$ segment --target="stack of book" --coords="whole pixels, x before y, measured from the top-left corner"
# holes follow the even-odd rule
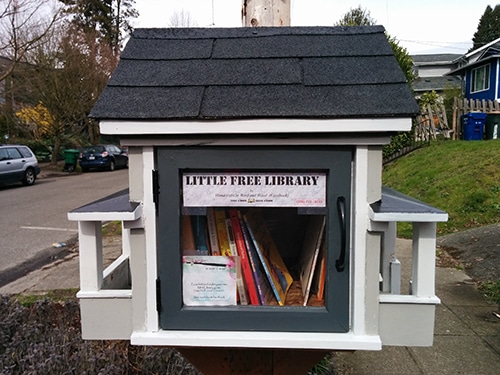
[[[236,208],[216,208],[208,207],[206,215],[183,215],[181,221],[182,230],[181,243],[184,263],[190,262],[192,256],[216,256],[235,257],[242,272],[238,269],[236,283],[238,303],[242,305],[285,305],[288,292],[294,281],[268,229],[261,210],[257,208],[251,208],[243,212]],[[302,290],[302,304],[306,307],[311,290],[315,290],[319,301],[324,289],[325,271],[325,216],[311,216],[308,223],[299,262],[300,283]]]

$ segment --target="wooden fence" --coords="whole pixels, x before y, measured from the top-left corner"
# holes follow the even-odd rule
[[[407,139],[398,147],[387,147],[384,153],[384,163],[390,162],[436,139],[439,135],[445,138],[450,138],[454,140],[461,139],[463,130],[462,127],[462,115],[471,112],[481,112],[489,114],[495,113],[500,115],[500,103],[496,101],[486,100],[472,100],[456,98],[454,100],[452,111],[453,116],[451,126],[448,121],[445,106],[442,104],[428,105],[421,107],[421,113],[416,117],[413,129],[413,139]]]
[[[414,136],[416,141],[428,141],[432,139],[435,140],[438,134],[442,134],[446,138],[450,138],[454,133],[453,129],[450,129],[447,118],[445,107],[443,104],[436,104],[434,105],[427,105],[421,108],[421,114],[417,116],[414,131]]]

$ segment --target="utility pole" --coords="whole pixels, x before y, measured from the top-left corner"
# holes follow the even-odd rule
[[[290,26],[290,6],[291,0],[243,0],[242,7],[242,25],[245,27],[272,26]]]
[[[322,350],[245,348],[200,348],[183,347],[178,349],[183,356],[206,375],[232,375],[255,374],[263,375],[302,374],[327,355],[330,351]],[[242,27],[277,26],[290,26],[290,0],[242,0]]]

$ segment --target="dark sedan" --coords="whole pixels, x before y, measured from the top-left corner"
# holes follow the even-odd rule
[[[125,153],[118,147],[114,145],[94,145],[84,147],[80,155],[79,161],[82,172],[86,172],[91,169],[104,169],[112,171],[118,168],[124,168],[128,167],[128,155]]]

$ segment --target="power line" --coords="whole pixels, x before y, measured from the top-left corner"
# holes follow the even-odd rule
[[[470,42],[457,42],[435,41],[423,41],[413,40],[399,39],[395,38],[399,41],[402,42],[411,43],[430,46],[435,47],[439,47],[459,50],[463,50],[464,48],[468,48],[472,44],[471,40]]]

